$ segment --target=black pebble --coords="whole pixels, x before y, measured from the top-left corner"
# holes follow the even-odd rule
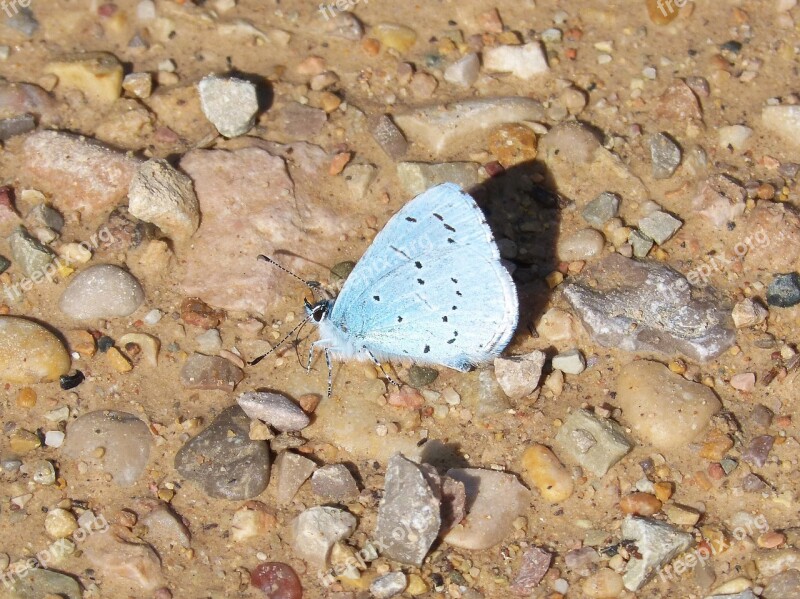
[[[62,375],[59,380],[60,386],[63,390],[69,390],[74,388],[81,384],[85,379],[84,374],[78,369],[74,374],[68,375]]]

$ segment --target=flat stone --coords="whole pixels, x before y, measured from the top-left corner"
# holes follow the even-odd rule
[[[622,410],[624,420],[639,437],[660,450],[674,450],[689,445],[708,425],[713,415],[721,409],[721,402],[709,387],[688,380],[658,362],[639,360],[630,363],[623,367],[616,381],[616,402]],[[669,426],[664,426],[664,422],[669,422]]]
[[[124,72],[123,65],[115,55],[109,52],[95,51],[70,52],[46,63],[43,70],[45,74],[57,76],[57,84],[62,93],[67,90],[78,90],[91,105],[108,106],[120,98]]]
[[[297,555],[314,567],[325,568],[328,563],[334,544],[347,538],[354,532],[357,522],[355,517],[347,511],[332,507],[323,506],[309,508],[299,514],[291,524],[291,533],[294,549]]]
[[[51,265],[56,254],[51,249],[30,235],[24,227],[20,226],[14,229],[8,239],[14,262],[26,277],[34,279],[38,282],[42,281],[46,275],[52,278]]]
[[[580,409],[570,414],[559,429],[554,440],[553,448],[559,456],[579,465],[584,469],[598,477],[604,476],[610,468],[632,450],[633,444],[627,437],[622,427],[612,420],[600,418],[588,410]]]
[[[384,114],[376,117],[370,120],[369,126],[372,136],[378,144],[391,159],[398,160],[406,154],[408,146],[408,142],[402,132],[397,126],[390,116]]]
[[[743,125],[739,124],[721,127],[718,130],[718,147],[725,149],[731,148],[736,151],[742,151],[746,149],[749,141],[753,133],[753,129]]]
[[[68,373],[71,365],[70,356],[59,338],[39,323],[20,317],[2,315],[0,319],[0,381],[17,384],[32,384],[55,381],[61,376]]]
[[[274,464],[275,493],[278,504],[283,505],[288,504],[294,497],[302,485],[311,475],[317,467],[314,461],[289,451],[284,451],[278,454]]]
[[[628,562],[623,578],[625,588],[631,591],[637,591],[653,577],[661,568],[665,566],[677,555],[691,546],[694,540],[693,535],[679,530],[664,523],[648,518],[633,516],[627,516],[623,522],[621,530],[622,538],[635,541],[638,555],[634,555]]]
[[[577,375],[584,371],[586,367],[586,361],[582,353],[577,349],[572,349],[565,352],[562,352],[553,357],[551,364],[553,368],[559,370],[563,373]]]
[[[0,119],[0,140],[5,141],[15,136],[24,134],[36,129],[36,121],[34,116],[30,114],[25,114],[8,118]]]
[[[324,466],[316,470],[311,477],[311,485],[313,492],[329,501],[341,502],[351,500],[355,498],[359,495],[359,489],[356,481],[347,467],[342,464],[333,464]]]
[[[159,159],[151,159],[141,164],[131,182],[128,192],[128,211],[135,217],[155,225],[169,237],[179,241],[189,238],[198,229],[200,217],[199,206],[190,178],[173,168],[167,161]]]
[[[379,506],[376,529],[374,535],[375,543],[382,555],[405,564],[420,566],[440,531],[441,523],[439,490],[431,487],[420,466],[398,454],[389,459],[385,476],[384,495]]]
[[[513,522],[528,510],[532,494],[513,474],[477,468],[457,468],[448,470],[447,476],[464,483],[467,501],[467,515],[462,521],[448,532],[443,540],[450,545],[464,549],[475,550],[487,549],[504,541],[513,530]]]
[[[402,593],[406,588],[408,584],[407,576],[402,572],[391,572],[378,577],[371,583],[369,588],[370,592],[375,599],[389,599]]]
[[[366,197],[368,191],[377,174],[377,168],[370,164],[348,164],[342,172],[342,176],[345,180],[352,199],[356,200],[360,200]]]
[[[27,6],[20,7],[15,7],[15,13],[5,20],[6,25],[11,28],[20,32],[30,39],[38,30],[40,25],[31,8]]]
[[[37,132],[27,137],[23,146],[21,175],[25,183],[52,196],[54,206],[65,214],[82,210],[87,216],[111,211],[124,198],[140,161],[124,153],[118,152],[91,140],[70,134],[47,130]]]
[[[634,257],[639,258],[645,258],[647,255],[655,244],[655,242],[650,238],[637,229],[635,229],[630,231],[628,242],[632,247]]]
[[[465,55],[447,67],[444,72],[444,77],[445,81],[459,87],[469,88],[477,81],[481,66],[479,57],[476,53],[472,52]]]
[[[692,89],[687,83],[680,79],[675,79],[667,88],[659,98],[654,111],[654,116],[676,123],[691,120],[702,121],[702,113],[700,103]]]
[[[328,117],[324,110],[294,102],[288,104],[277,111],[277,126],[286,136],[293,140],[308,140],[319,134],[327,121]]]
[[[179,474],[197,485],[209,496],[232,500],[243,500],[258,496],[267,486],[270,474],[270,464],[269,445],[264,441],[254,441],[249,438],[250,420],[239,406],[232,406],[227,408],[203,431],[184,445],[175,456],[175,467]]]
[[[744,188],[726,175],[716,174],[703,181],[692,201],[692,207],[719,229],[743,214],[746,206],[746,192]]]
[[[650,136],[648,141],[652,166],[652,174],[655,179],[666,179],[672,176],[679,165],[681,160],[681,151],[679,146],[671,139],[666,135],[662,133],[658,133]]]
[[[759,596],[755,595],[752,590],[748,588],[743,591],[737,593],[717,594],[706,596],[705,599],[759,599]],[[785,595],[782,599],[788,599]]]
[[[680,220],[663,211],[655,211],[640,220],[638,224],[639,230],[645,235],[656,242],[657,244],[662,245],[674,235],[683,224]]]
[[[789,570],[800,570],[800,550],[794,547],[788,547],[781,549],[773,549],[756,553],[755,558],[756,567],[761,575],[767,577],[775,576]]]
[[[761,595],[764,599],[800,599],[800,571],[793,569],[776,575],[767,580],[763,591]]]
[[[118,266],[109,264],[98,264],[86,268],[70,280],[59,301],[59,309],[69,317],[79,320],[89,320],[127,316],[135,312],[145,299],[144,292],[138,280],[126,270]]]
[[[149,458],[152,441],[152,436],[146,423],[130,413],[111,410],[97,410],[81,416],[67,425],[66,440],[61,450],[66,457],[85,462],[92,468],[111,475],[113,483],[122,487],[129,487],[135,484],[144,472]]]
[[[766,463],[770,452],[774,443],[774,437],[770,435],[761,435],[752,439],[745,450],[742,453],[742,460],[751,464],[757,467],[763,467]]]
[[[800,303],[800,275],[795,272],[776,275],[770,283],[767,290],[767,303],[771,306],[786,308],[794,306]]]
[[[499,357],[494,360],[494,370],[496,379],[505,394],[512,399],[519,399],[533,394],[538,386],[546,356],[543,352],[537,350],[528,354],[516,356]]]
[[[549,569],[553,557],[551,553],[539,547],[532,547],[523,553],[521,565],[509,589],[512,593],[522,596],[530,596],[546,574]]]
[[[212,75],[208,75],[201,80],[198,85],[202,109],[207,119],[214,125],[221,135],[229,138],[243,135],[253,127],[256,114],[259,110],[256,88],[252,82],[233,77],[223,77]]]
[[[619,212],[620,198],[617,194],[609,192],[603,192],[586,205],[581,213],[584,220],[593,227],[600,228],[609,220],[617,216]]]
[[[181,383],[188,389],[199,389],[208,390],[215,389],[232,392],[235,387],[244,377],[243,371],[237,366],[225,358],[218,356],[207,356],[199,353],[195,353],[189,356],[181,370]]]
[[[787,143],[796,145],[800,136],[800,106],[794,105],[780,105],[776,106],[766,106],[762,109],[761,120],[765,128],[771,132],[776,134]]]
[[[714,297],[714,290],[708,287],[702,290],[692,286],[681,274],[661,263],[628,259],[618,254],[611,255],[585,269],[578,281],[565,286],[563,293],[594,339],[603,346],[614,347],[627,351],[654,351],[672,356],[677,352],[691,359],[704,362],[716,357],[735,343],[735,331],[730,320],[730,311]],[[589,286],[589,281],[597,281],[597,287]]]
[[[485,70],[504,73],[510,73],[518,78],[527,80],[548,72],[549,68],[545,54],[541,44],[538,41],[516,46],[506,45],[493,46],[485,49],[483,53],[483,65]]]
[[[86,539],[80,546],[87,560],[105,577],[119,577],[133,582],[146,591],[152,591],[163,584],[163,578],[161,572],[161,561],[156,553],[150,545],[143,543],[125,528],[119,525],[111,525],[107,531],[88,535]]]
[[[140,516],[139,522],[148,528],[143,537],[158,549],[160,554],[166,554],[175,547],[189,548],[191,544],[191,533],[180,517],[164,502],[147,498],[149,499],[138,500],[137,513],[147,512]]]
[[[480,183],[481,179],[479,172],[480,165],[472,162],[453,162],[433,163],[411,162],[399,162],[397,166],[397,175],[401,185],[409,196],[415,196],[438,184],[448,182],[454,183],[466,191]]]
[[[237,402],[247,415],[251,418],[261,420],[282,432],[303,430],[309,424],[310,420],[307,414],[294,402],[285,396],[275,393],[254,391],[242,394],[237,398]]]
[[[521,97],[497,97],[462,101],[416,108],[393,116],[395,121],[409,139],[437,155],[454,154],[461,151],[462,144],[490,131],[503,124],[525,121],[538,121],[544,119],[544,110],[541,103],[529,98]]]
[[[7,583],[6,589],[11,591],[16,599],[41,599],[48,596],[56,596],[68,599],[82,599],[81,585],[72,577],[62,573],[41,568],[26,569],[24,577],[16,576],[9,572],[5,575],[12,580]]]

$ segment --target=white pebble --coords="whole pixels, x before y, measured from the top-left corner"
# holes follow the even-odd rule
[[[144,323],[151,326],[157,324],[161,319],[163,315],[161,311],[157,309],[153,309],[147,313],[143,319]]]
[[[56,430],[52,430],[45,433],[45,445],[49,447],[58,448],[62,445],[65,437],[65,433],[61,431]]]

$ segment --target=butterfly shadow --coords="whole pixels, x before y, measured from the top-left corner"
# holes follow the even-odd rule
[[[486,214],[488,222],[501,248],[501,255],[516,268],[513,274],[519,294],[519,329],[532,327],[533,322],[541,315],[548,303],[551,293],[545,281],[547,275],[557,269],[556,244],[560,228],[561,210],[569,205],[569,201],[559,195],[552,176],[544,163],[539,161],[528,161],[511,167],[468,190]]]

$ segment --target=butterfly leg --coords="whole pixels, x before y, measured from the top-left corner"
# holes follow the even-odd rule
[[[324,351],[325,357],[328,370],[328,380],[327,397],[330,398],[332,394],[332,363],[329,348],[325,348]]]
[[[307,363],[307,373],[309,373],[311,368],[312,361],[315,348],[319,345],[322,344],[322,340],[318,340],[311,343],[309,350],[308,358]]]
[[[400,388],[400,384],[394,380],[384,368],[378,359],[367,349],[363,347],[363,351],[365,351],[375,366],[378,367],[390,383]]]

